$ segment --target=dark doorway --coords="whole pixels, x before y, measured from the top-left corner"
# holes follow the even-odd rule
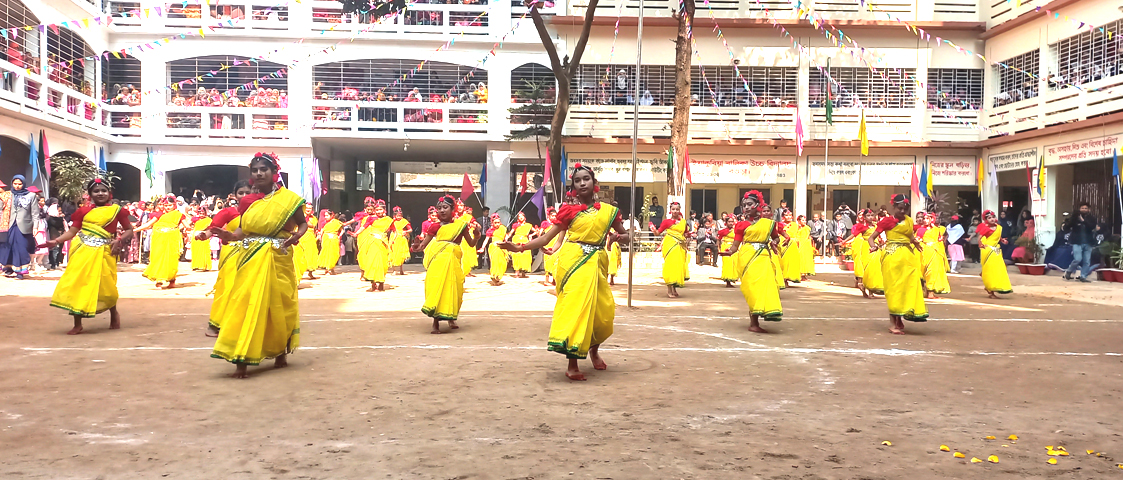
[[[139,169],[125,163],[107,162],[106,167],[113,175],[119,178],[113,182],[113,186],[114,190],[113,194],[115,199],[133,202],[140,200],[141,184],[142,175]]]
[[[195,190],[200,190],[207,196],[219,195],[223,197],[232,192],[234,184],[240,179],[249,179],[249,168],[244,166],[209,165],[210,166],[193,167],[171,171],[167,174],[170,180],[170,192],[186,199],[192,196]],[[287,183],[287,173],[281,172],[282,181]]]
[[[8,185],[14,175],[26,175],[29,163],[29,147],[24,143],[11,137],[4,136],[0,136],[0,180]]]
[[[1118,189],[1111,159],[1107,159],[1076,164],[1073,169],[1072,206],[1057,205],[1058,210],[1066,211],[1075,211],[1081,203],[1087,202],[1093,212],[1108,231],[1114,234],[1120,233],[1120,209],[1118,197]]]
[[[858,190],[844,190],[838,189],[831,192],[832,205],[831,212],[835,211],[844,203],[851,207],[852,210],[857,210],[858,200]]]
[[[689,210],[697,213],[700,218],[703,213],[712,213],[718,216],[717,207],[717,190],[701,189],[697,189],[690,192],[690,199]]]
[[[628,213],[631,200],[631,188],[627,186],[613,187],[613,197],[622,213]],[[635,218],[637,214],[641,209],[644,202],[644,188],[641,186],[637,186],[635,192],[635,197],[636,201],[635,210],[630,214],[630,218]]]
[[[1029,195],[1029,191],[1028,187],[1000,187],[999,197],[1001,209],[1006,211],[1008,218],[1018,218],[1020,212],[1028,206]]]

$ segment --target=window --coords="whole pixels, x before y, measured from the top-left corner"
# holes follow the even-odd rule
[[[29,68],[35,71],[39,70],[40,33],[36,30],[27,31],[20,28],[18,36],[10,34],[0,38],[0,58],[22,68]],[[35,25],[39,25],[39,20],[18,0],[0,2],[0,29],[7,29]]]
[[[830,79],[819,69],[812,69],[810,73],[809,95],[811,108],[824,107],[829,84],[833,105],[841,108],[862,106],[876,108],[914,108],[915,84],[912,79],[915,75],[915,68],[883,68],[876,71],[862,67],[835,67],[830,69]]]
[[[980,109],[983,93],[983,69],[930,68],[928,72],[927,87],[927,102],[942,109],[976,110]]]
[[[1038,96],[1036,76],[1039,70],[1040,50],[1034,50],[1000,62],[1007,66],[993,65],[993,71],[998,83],[997,93],[994,100],[994,106],[999,106]]]
[[[315,98],[334,99],[406,101],[415,88],[422,101],[443,102],[454,96],[459,103],[485,103],[487,99],[486,85],[487,70],[456,64],[437,62],[425,62],[424,67],[414,71],[421,61],[401,59],[370,59],[328,63],[314,66],[315,86],[312,93]]]
[[[756,101],[763,106],[782,106],[797,101],[797,67],[741,67],[736,71],[733,66],[695,66],[691,70],[691,88],[692,104],[700,106],[754,106]],[[632,104],[635,93],[635,67],[631,65],[581,65],[571,88],[571,101],[576,104],[597,105],[623,105]],[[641,72],[641,105],[670,106],[674,105],[676,67],[672,65],[643,65]],[[746,81],[755,97],[745,90]]]
[[[52,30],[48,30],[48,58],[47,69],[50,80],[62,84],[91,96],[93,95],[93,84],[95,77],[95,69],[96,59],[86,60],[95,56],[92,50],[76,33],[68,29],[59,27],[57,33]]]
[[[111,54],[106,57],[102,56],[102,100],[112,100],[119,94],[120,87],[132,86],[141,89],[141,62],[133,57],[121,54],[121,58],[117,58],[115,55]]]
[[[1051,87],[1055,89],[1069,84],[1078,86],[1093,81],[1123,73],[1123,54],[1119,53],[1123,46],[1123,40],[1117,35],[1123,21],[1118,20],[1102,26],[1106,34],[1097,29],[1083,32],[1050,45],[1051,53],[1056,62],[1050,69],[1048,80]]]
[[[274,75],[280,70],[285,70],[283,65],[266,61],[251,61],[244,57],[216,55],[170,61],[167,67],[169,84],[177,83],[178,91],[168,90],[169,103],[180,105],[183,100],[176,100],[177,97],[188,98],[195,97],[201,89],[217,90],[221,95],[212,97],[225,102],[236,96],[238,101],[250,100],[251,95],[261,89],[278,90],[278,96],[284,96],[287,103],[287,71],[282,71],[280,75]],[[178,82],[192,79],[192,83],[178,86]],[[280,106],[275,104],[251,106]],[[200,106],[219,106],[212,103]],[[201,75],[202,79],[196,80]]]
[[[528,103],[534,95],[532,86],[539,88],[543,91],[540,99],[546,103],[553,103],[556,96],[556,81],[550,68],[536,63],[528,63],[512,70],[511,77],[512,103]]]

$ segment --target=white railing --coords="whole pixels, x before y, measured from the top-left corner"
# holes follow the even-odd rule
[[[166,110],[143,116],[140,106],[122,106],[106,105],[101,119],[104,132],[117,137],[164,137],[170,139],[238,139],[285,140],[290,139],[288,110],[284,109],[241,107],[187,107],[167,106]]]
[[[290,28],[291,2],[280,0],[265,0],[234,2],[227,1],[211,2],[192,0],[185,2],[158,3],[122,0],[108,0],[106,4],[106,12],[115,15],[113,25],[122,30],[129,30],[142,28],[190,28],[194,29],[213,26],[220,30],[286,30]],[[158,15],[153,8],[160,8]],[[119,18],[117,14],[129,14]]]
[[[935,4],[929,4],[929,0],[870,0],[863,2],[856,0],[817,0],[801,2],[802,6],[810,6],[817,15],[829,19],[852,20],[890,20],[889,15],[909,21],[979,21],[979,0],[935,0]],[[768,10],[770,18],[783,19],[795,19],[797,10],[793,2],[781,0],[710,0],[707,6],[698,2],[696,14],[698,18],[708,17],[711,11],[717,18],[765,18],[764,8]],[[614,16],[618,15],[634,17],[638,15],[639,0],[600,0],[597,5],[598,15]],[[644,14],[648,17],[669,17],[672,11],[678,8],[680,2],[676,0],[644,0]],[[583,16],[587,10],[589,0],[573,0],[568,4],[567,13],[573,16]],[[920,1],[925,2],[918,8]]]
[[[1054,90],[1048,88],[1040,89],[1041,94],[1032,98],[994,107],[988,110],[986,122],[994,130],[989,136],[1012,133],[1072,122],[1123,111],[1123,75],[1116,75],[1080,85],[1080,88],[1069,86]]]
[[[924,139],[918,134],[920,125],[916,125],[914,121],[917,111],[912,108],[865,108],[867,135],[871,141],[911,141]],[[828,139],[838,141],[858,141],[862,109],[856,108],[835,108],[832,113],[833,124],[827,129],[825,108],[811,108],[812,126],[804,125],[810,131],[809,138],[816,139]]]
[[[925,140],[951,142],[973,142],[978,141],[983,137],[980,128],[980,115],[978,110],[939,109],[926,111]]]
[[[433,4],[421,3],[411,4],[402,14],[379,19],[366,15],[342,13],[342,3],[335,1],[311,1],[312,16],[311,29],[352,33],[359,32],[373,32],[403,34],[429,34],[470,35],[488,35],[492,33],[488,12],[489,6],[486,2],[481,4]]]
[[[490,126],[488,122],[488,104],[411,102],[361,102],[338,100],[314,100],[312,104],[312,130],[324,132],[336,131],[343,132],[365,132],[386,133],[393,137],[418,133],[440,134],[444,139],[449,134],[487,134]]]
[[[720,108],[696,106],[691,108],[690,137],[698,139],[754,139],[775,137],[778,132],[788,136],[794,130],[795,108],[754,108],[728,107]],[[570,107],[564,131],[564,135],[599,137],[631,137],[633,130],[633,105],[574,105]],[[654,106],[641,106],[639,113],[639,137],[670,137],[670,125],[674,107]]]
[[[49,118],[69,127],[85,130],[97,130],[98,126],[97,116],[100,106],[96,100],[90,96],[78,91],[70,85],[53,81],[46,76],[35,73],[29,74],[26,67],[21,68],[6,61],[0,61],[0,104],[9,109],[35,116]]]

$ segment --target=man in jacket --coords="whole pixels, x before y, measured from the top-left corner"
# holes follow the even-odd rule
[[[1087,277],[1091,272],[1090,262],[1092,250],[1096,242],[1095,236],[1099,232],[1100,228],[1096,218],[1091,212],[1089,203],[1080,204],[1077,214],[1068,218],[1062,226],[1063,230],[1068,233],[1068,240],[1072,248],[1073,260],[1064,274],[1065,280],[1071,280],[1075,271],[1079,266],[1080,270],[1079,282],[1090,282]]]

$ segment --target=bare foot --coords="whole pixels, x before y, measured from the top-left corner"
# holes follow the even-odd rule
[[[218,337],[219,331],[212,326],[208,325],[207,329],[205,331],[205,336],[214,338]]]
[[[442,334],[441,330],[440,329],[440,325],[439,320],[434,319],[433,321],[431,334]]]
[[[277,357],[274,362],[274,368],[284,368],[288,366],[287,358],[287,354],[284,354]]]
[[[67,335],[75,335],[80,334],[84,331],[82,326],[76,326],[71,329],[71,330],[67,332]]]
[[[726,281],[726,288],[732,288],[735,286],[731,283],[733,282]]]
[[[235,373],[231,375],[232,378],[239,379],[243,379],[248,378],[247,364],[237,364]]]
[[[377,291],[376,288],[373,283],[372,283],[371,287],[367,290],[365,291],[368,292],[373,292]]]
[[[457,325],[455,320],[449,320],[448,323],[449,323],[450,329],[459,329],[459,326]]]
[[[993,292],[992,291],[988,291],[988,298],[993,299],[998,299],[997,295]]]
[[[895,335],[904,335],[906,334],[904,330],[894,327],[889,329],[890,332]]]
[[[383,283],[379,283],[378,286],[378,290],[381,291],[385,291],[385,284]]]
[[[935,293],[929,292],[925,298],[928,299],[939,299],[939,297],[934,294]]]
[[[162,288],[165,290],[169,290],[175,288],[175,282],[176,281],[172,280],[164,287]]]
[[[109,329],[113,330],[120,329],[120,316],[117,310],[115,308],[110,311],[110,325]]]
[[[599,370],[607,370],[607,365],[599,355],[598,351],[591,349],[589,353],[589,359],[593,362],[594,369]]]
[[[158,288],[162,287],[163,286],[163,282],[156,282],[155,287]]]
[[[757,325],[758,326],[749,326],[748,329],[750,332],[759,333],[768,333],[766,330],[761,327]]]
[[[679,294],[676,292],[669,292],[668,295],[669,298],[679,298]]]

